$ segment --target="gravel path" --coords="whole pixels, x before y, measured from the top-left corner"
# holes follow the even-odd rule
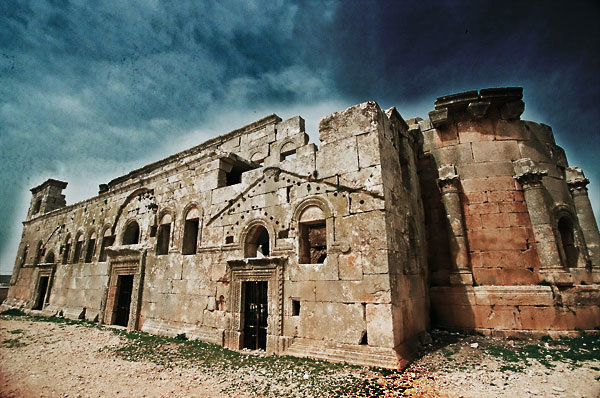
[[[503,347],[502,356],[520,350],[523,344],[474,336],[461,336],[440,332],[435,333],[430,352],[414,363],[404,373],[392,372],[378,373],[372,370],[353,367],[308,364],[319,370],[314,373],[309,372],[305,362],[292,363],[290,359],[273,359],[264,369],[259,366],[209,368],[188,363],[189,359],[161,364],[160,358],[143,359],[128,350],[144,344],[136,343],[110,329],[63,323],[33,321],[25,317],[0,317],[0,397],[175,397],[320,396],[327,395],[316,389],[307,389],[303,383],[318,377],[321,384],[348,382],[348,389],[338,389],[336,395],[344,392],[352,396],[462,397],[580,397],[597,398],[600,394],[600,353],[592,350],[585,360],[577,362],[542,357],[543,364],[536,360],[513,362],[502,359],[487,348],[492,344]],[[170,342],[155,354],[159,356],[178,354],[177,344]],[[273,372],[288,372],[297,379],[274,376]]]

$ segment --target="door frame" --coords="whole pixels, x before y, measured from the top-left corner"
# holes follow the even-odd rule
[[[228,271],[228,278],[230,282],[229,301],[231,305],[230,311],[232,315],[232,321],[229,328],[225,332],[225,347],[240,351],[244,346],[244,307],[243,282],[252,282],[263,281],[268,282],[267,295],[267,306],[268,310],[266,352],[270,354],[280,352],[280,336],[282,336],[283,296],[283,271],[284,265],[287,261],[287,257],[267,257],[263,258],[252,258],[227,261]]]
[[[146,251],[141,253],[128,251],[125,255],[115,252],[108,252],[109,258],[109,279],[106,287],[102,305],[103,313],[101,317],[103,323],[111,325],[115,323],[118,301],[117,295],[118,291],[118,280],[120,275],[133,275],[133,282],[127,331],[139,330],[139,323],[144,274]]]

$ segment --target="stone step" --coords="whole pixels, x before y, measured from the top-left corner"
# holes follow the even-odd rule
[[[290,355],[298,357],[303,357],[334,362],[344,362],[355,365],[368,366],[372,366],[388,368],[398,368],[399,362],[394,352],[390,349],[385,349],[374,347],[366,347],[326,343],[318,346],[314,344],[299,341],[292,344],[284,353],[284,355]]]

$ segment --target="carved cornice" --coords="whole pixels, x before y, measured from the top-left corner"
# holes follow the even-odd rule
[[[454,165],[443,165],[438,168],[438,173],[439,177],[437,181],[441,192],[444,193],[458,193],[459,189],[459,185],[460,179],[458,174]]]
[[[512,162],[516,174],[512,177],[522,185],[523,189],[527,189],[539,187],[541,186],[543,177],[548,175],[548,170],[541,169],[536,162],[528,158],[523,158]]]
[[[567,184],[572,195],[587,195],[587,189],[586,187],[589,183],[589,179],[586,178],[581,168],[577,167],[568,167],[566,170]]]

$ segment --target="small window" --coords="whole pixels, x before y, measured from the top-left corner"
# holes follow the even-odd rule
[[[300,314],[301,304],[300,306],[300,301],[298,300],[293,299],[292,302],[292,316],[299,316]]]
[[[577,262],[579,253],[578,249],[575,244],[575,239],[574,228],[573,224],[569,218],[565,216],[560,218],[558,225],[560,236],[565,258],[565,263],[566,267],[572,268],[577,266]]]
[[[36,214],[40,212],[42,200],[41,199],[37,199],[34,205],[33,211],[32,214]]]
[[[102,240],[99,258],[98,262],[103,262],[107,261],[107,254],[105,250],[106,248],[111,246],[114,244],[115,240],[115,236],[110,234],[110,229],[106,229]]]
[[[295,159],[296,157],[296,148],[294,144],[295,143],[289,142],[285,144],[281,147],[280,154],[280,161],[290,160],[291,159]]]
[[[96,235],[97,234],[93,233],[92,234],[88,240],[88,242],[86,252],[85,261],[86,263],[90,263],[92,262],[96,247]]]
[[[197,251],[197,245],[199,229],[199,217],[200,213],[196,208],[192,208],[186,215],[184,226],[184,234],[183,239],[182,254],[186,255],[195,254]]]
[[[234,166],[231,170],[231,171],[226,173],[226,186],[236,185],[237,184],[241,183],[241,179],[242,173],[247,170],[245,170],[239,167]]]
[[[23,249],[20,265],[21,267],[25,265],[28,253],[28,245],[26,245]]]
[[[48,252],[44,261],[48,264],[53,264],[55,261],[55,257],[53,252],[51,251],[49,252]]]
[[[62,264],[66,264],[68,263],[71,247],[71,237],[69,236],[65,242],[64,247],[63,245]]]
[[[122,243],[124,245],[128,245],[139,244],[139,239],[140,231],[138,223],[136,221],[132,221],[127,225],[123,234]]]
[[[317,264],[326,262],[327,253],[326,232],[326,225],[324,221],[319,221],[311,224],[307,223],[300,223],[300,262],[307,264]]]
[[[83,248],[84,239],[83,234],[80,234],[77,239],[75,245],[74,254],[71,262],[75,264],[79,262],[80,261]]]
[[[267,229],[262,225],[255,225],[248,233],[246,237],[246,241],[244,247],[244,253],[246,258],[257,258],[265,257],[269,256],[270,252],[270,248],[269,235]]]
[[[36,265],[40,264],[44,254],[43,243],[42,241],[39,241],[36,250],[36,256],[34,260],[34,265]]]
[[[230,244],[234,243],[234,237],[232,236],[226,236],[225,241],[226,244]]]
[[[157,255],[163,255],[168,254],[170,241],[171,227],[171,217],[168,213],[162,217],[158,230],[157,243]]]

